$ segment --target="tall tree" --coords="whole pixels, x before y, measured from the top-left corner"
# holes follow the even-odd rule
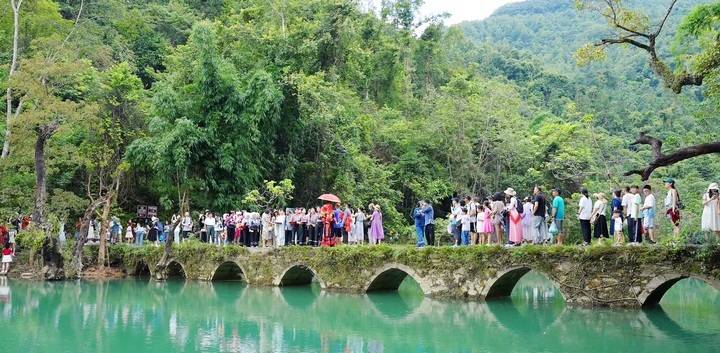
[[[21,112],[23,101],[19,100],[13,111],[13,93],[12,88],[9,84],[6,90],[6,122],[4,142],[0,158],[4,159],[9,155],[11,132],[11,126],[12,120],[17,118]],[[10,0],[10,4],[13,14],[12,55],[8,75],[8,79],[12,78],[16,70],[17,66],[18,56],[19,25],[20,10],[23,0]]]
[[[678,32],[679,40],[701,39],[699,51],[691,55],[673,69],[659,54],[657,45],[659,37],[677,4],[677,0],[672,0],[661,18],[654,23],[650,22],[649,17],[642,12],[628,8],[623,0],[577,0],[578,9],[593,11],[606,19],[614,35],[603,38],[580,49],[576,55],[580,64],[604,57],[606,47],[613,45],[628,45],[645,51],[648,55],[649,64],[654,73],[660,77],[667,88],[678,94],[687,86],[701,86],[707,77],[717,75],[720,68],[720,36],[715,28],[720,21],[720,3],[697,6],[684,20]],[[664,152],[662,148],[663,141],[642,131],[632,145],[650,145],[653,158],[645,168],[629,170],[624,174],[629,175],[637,174],[646,181],[657,168],[671,165],[684,160],[707,154],[720,153],[720,140],[681,148],[670,152]]]

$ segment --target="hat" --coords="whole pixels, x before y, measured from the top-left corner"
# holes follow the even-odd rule
[[[514,189],[509,187],[510,188],[508,188],[503,192],[507,195],[511,196],[515,196],[517,194],[515,190]]]
[[[720,190],[719,185],[718,187],[718,183],[711,183],[708,188],[708,190]]]
[[[599,192],[592,195],[594,196],[594,197],[598,199],[605,199],[605,200],[607,199],[605,194],[603,192]]]
[[[664,183],[673,184],[675,183],[675,180],[674,179],[670,177],[667,177],[663,179],[663,181]]]

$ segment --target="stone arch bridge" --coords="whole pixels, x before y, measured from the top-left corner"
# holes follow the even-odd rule
[[[417,282],[427,297],[471,300],[489,300],[509,296],[518,280],[531,270],[545,276],[557,286],[569,306],[639,307],[656,305],[675,283],[686,278],[697,278],[720,290],[720,247],[665,248],[661,247],[543,247],[531,246],[507,249],[498,247],[424,248],[381,246],[366,246],[331,248],[288,247],[277,249],[249,249],[232,246],[224,248],[201,244],[181,245],[174,247],[172,259],[162,273],[154,270],[163,249],[155,247],[128,248],[114,259],[131,275],[147,275],[159,280],[178,278],[209,281],[228,280],[241,280],[252,286],[288,286],[309,284],[315,280],[323,290],[359,293],[397,289],[408,275]]]

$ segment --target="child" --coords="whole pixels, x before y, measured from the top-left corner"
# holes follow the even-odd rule
[[[491,233],[492,234],[494,233],[494,229],[492,221],[492,212],[491,208],[490,201],[485,201],[483,204],[483,210],[484,226],[483,231],[481,234],[481,244],[490,244]]]
[[[485,210],[484,205],[480,204],[479,206],[478,204],[478,209],[476,217],[476,226],[475,228],[478,235],[478,244],[484,244],[485,232],[484,228],[485,214]]]
[[[0,270],[0,275],[5,275],[9,272],[10,264],[13,260],[14,254],[13,250],[11,248],[9,243],[5,243],[2,252],[2,267]]]
[[[461,211],[460,224],[461,222],[461,233],[462,245],[469,245],[469,239],[471,227],[471,218],[468,213],[468,208],[463,207]]]
[[[615,245],[620,245],[624,244],[623,225],[623,220],[620,214],[621,210],[617,209],[615,210],[614,210],[612,218],[613,218],[614,226]]]
[[[132,243],[133,241],[134,236],[133,233],[133,226],[131,221],[128,221],[128,224],[126,229],[125,238],[125,242],[128,243]]]

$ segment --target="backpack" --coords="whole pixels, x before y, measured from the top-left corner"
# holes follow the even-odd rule
[[[516,210],[518,213],[518,214],[522,215],[524,211],[524,208],[522,202],[520,202],[516,197]]]

